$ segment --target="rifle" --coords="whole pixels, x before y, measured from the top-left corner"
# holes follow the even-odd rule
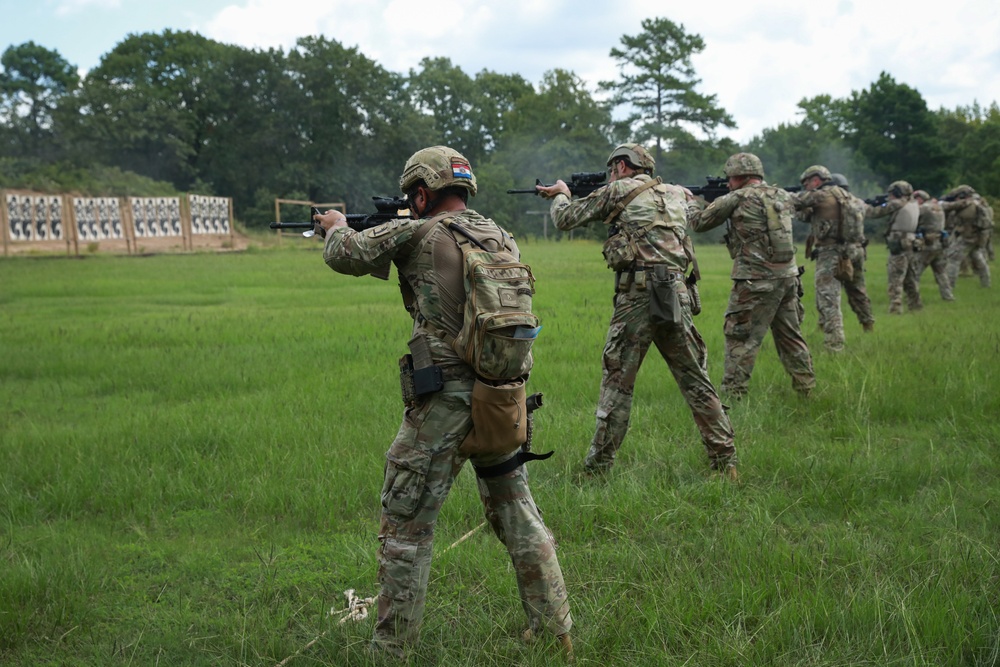
[[[730,192],[728,185],[728,178],[724,177],[718,177],[706,176],[707,185],[701,186],[682,186],[689,190],[694,196],[702,196],[707,202],[711,202]]]
[[[408,202],[405,197],[386,197],[372,196],[377,212],[364,214],[346,214],[348,227],[356,231],[363,231],[377,226],[385,222],[396,219],[412,217],[410,213],[400,214],[399,209],[408,209]],[[325,231],[317,222],[273,222],[268,226],[272,229],[308,229],[303,233],[303,237],[310,237],[314,235],[325,237]],[[321,213],[316,207],[311,207],[311,215],[315,216]]]
[[[864,199],[864,202],[869,205],[875,207],[882,206],[886,204],[888,200],[888,194],[884,193],[871,198]]]
[[[605,181],[607,174],[604,172],[576,172],[571,175],[570,181],[567,185],[572,195],[578,197],[586,196],[607,184]],[[528,189],[512,189],[506,190],[507,194],[532,194],[539,195],[538,190],[534,188]],[[536,186],[551,187],[542,183],[540,179],[536,179]]]

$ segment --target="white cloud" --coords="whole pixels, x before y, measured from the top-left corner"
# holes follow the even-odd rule
[[[292,47],[298,37],[320,34],[354,47],[390,70],[405,73],[425,57],[447,57],[472,76],[483,69],[521,75],[536,85],[544,72],[558,67],[576,72],[595,90],[598,81],[615,78],[618,72],[609,52],[625,34],[638,34],[642,18],[665,16],[705,39],[706,49],[693,58],[702,94],[716,95],[720,104],[736,118],[740,129],[723,134],[744,142],[767,127],[795,121],[798,101],[824,93],[838,98],[868,87],[885,70],[897,81],[917,88],[933,108],[992,102],[1000,97],[1000,55],[995,36],[1000,33],[1000,15],[991,0],[953,0],[945,11],[935,5],[922,14],[917,3],[842,1],[825,5],[803,5],[797,0],[763,0],[755,4],[726,3],[719,11],[706,12],[704,5],[671,3],[669,10],[649,5],[586,4],[571,0],[485,0],[475,3],[446,0],[419,3],[412,0],[247,0],[230,4],[195,29],[213,39],[254,48]],[[117,0],[64,0],[64,6],[111,3]]]

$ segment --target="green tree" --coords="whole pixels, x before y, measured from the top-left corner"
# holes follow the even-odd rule
[[[622,48],[613,47],[609,55],[617,61],[620,75],[618,80],[601,82],[600,89],[612,93],[611,101],[614,106],[627,105],[632,111],[624,122],[630,135],[637,141],[644,142],[655,139],[657,161],[662,156],[664,142],[669,146],[693,125],[712,138],[719,125],[735,129],[736,123],[728,113],[718,106],[716,96],[700,94],[696,89],[701,82],[696,76],[691,57],[705,49],[705,43],[699,35],[687,33],[683,26],[665,18],[642,20],[643,31],[635,36],[624,35],[621,39]]]
[[[1000,108],[995,101],[986,109],[977,104],[949,111],[941,110],[938,114],[942,140],[955,151],[955,159],[948,185],[953,186],[963,183],[971,185],[978,193],[1000,198]]]
[[[407,86],[416,108],[433,122],[437,142],[454,148],[467,157],[474,166],[480,164],[495,147],[504,130],[504,124],[517,99],[533,90],[530,84],[519,75],[506,75],[484,70],[472,78],[446,58],[426,58],[421,61],[421,71],[410,70],[407,82]]]
[[[162,34],[131,35],[103,57],[98,67],[89,73],[84,83],[80,141],[97,159],[149,177],[170,182],[180,189],[187,189],[199,178],[198,163],[200,153],[219,125],[227,120],[223,112],[222,67],[228,47],[194,33],[167,31]]]
[[[322,37],[301,38],[288,56],[287,71],[294,84],[294,92],[290,100],[300,152],[284,169],[282,186],[306,192],[312,200],[344,199],[352,210],[369,210],[371,196],[398,193],[398,176],[406,159],[416,150],[429,144],[434,136],[431,121],[412,109],[402,76],[388,71],[358,51]]]
[[[846,142],[844,135],[849,123],[849,106],[845,100],[836,100],[827,95],[821,95],[814,98],[801,100],[798,105],[802,117],[798,123],[782,123],[776,128],[768,128],[748,143],[747,150],[758,155],[763,161],[768,181],[784,186],[796,186],[803,169],[814,164],[822,164],[831,170],[846,175],[855,192],[863,195],[874,194],[885,184],[879,185],[866,160]]]
[[[57,151],[53,143],[56,133],[56,119],[59,106],[77,90],[79,78],[75,67],[69,64],[59,53],[29,41],[6,49],[0,57],[0,64],[4,68],[0,72],[0,128],[5,136],[0,144],[0,154],[14,157],[53,158]]]
[[[940,138],[937,117],[929,111],[925,101],[918,91],[904,84],[899,84],[885,71],[867,90],[852,92],[845,131],[847,143],[864,157],[875,172],[881,175],[887,186],[890,181],[901,179],[911,182],[915,187],[932,191],[940,190],[947,184],[952,156]]]
[[[574,172],[603,170],[611,147],[609,136],[611,117],[607,106],[594,99],[581,78],[564,70],[553,70],[545,74],[537,92],[520,96],[507,116],[506,126],[495,152],[477,176],[482,182],[476,204],[518,232],[538,232],[538,217],[527,217],[527,212],[547,210],[548,204],[531,196],[511,197],[504,194],[504,189],[515,186],[521,188],[533,185],[537,177],[549,184]]]

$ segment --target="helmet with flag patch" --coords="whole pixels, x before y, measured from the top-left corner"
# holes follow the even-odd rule
[[[431,192],[454,186],[461,187],[469,191],[474,197],[477,192],[477,183],[469,162],[460,152],[445,146],[433,146],[417,151],[407,161],[400,179],[400,189],[404,194],[409,193],[419,181],[423,181]]]

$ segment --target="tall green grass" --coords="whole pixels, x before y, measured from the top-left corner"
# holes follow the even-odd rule
[[[373,621],[338,624],[346,588],[366,597],[377,593],[375,553],[383,456],[401,417],[395,366],[410,329],[393,282],[338,276],[326,269],[315,246],[298,245],[241,254],[0,260],[0,665],[277,665],[374,664],[365,651]],[[955,303],[943,303],[925,276],[923,312],[890,317],[886,313],[884,253],[873,248],[868,278],[877,318],[875,333],[865,335],[845,305],[847,352],[836,356],[822,352],[808,272],[804,331],[812,348],[819,385],[808,401],[797,398],[769,342],[761,352],[747,399],[731,408],[744,483],[732,485],[710,480],[696,429],[665,365],[653,350],[639,376],[630,434],[608,479],[588,482],[578,475],[593,429],[602,349],[611,307],[611,279],[593,242],[523,243],[537,278],[536,309],[543,322],[530,389],[546,393],[535,448],[558,452],[547,462],[530,464],[533,493],[557,539],[572,606],[579,665],[1000,665],[1000,472],[998,295],[961,278]],[[548,665],[557,659],[551,642],[525,646],[517,637],[524,621],[507,555],[485,527],[454,544],[483,521],[471,473],[461,475],[440,517],[423,638],[412,665]],[[723,248],[702,247],[704,313],[695,320],[709,347],[711,376],[720,381],[729,262]]]

